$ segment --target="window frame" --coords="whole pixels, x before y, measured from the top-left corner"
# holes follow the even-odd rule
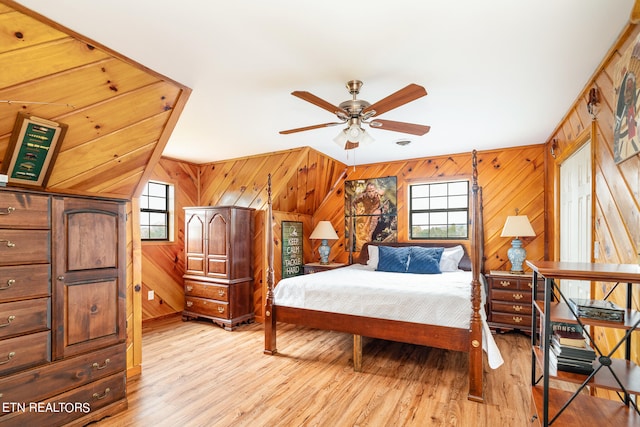
[[[470,178],[458,178],[415,182],[408,185],[408,240],[428,240],[432,241],[443,240],[470,240],[471,186]],[[413,189],[422,186],[428,186],[437,185],[459,183],[461,182],[466,183],[466,207],[462,208],[448,208],[425,209],[418,209],[414,208],[415,199],[418,198],[413,196]],[[447,221],[445,227],[447,232],[445,236],[414,236],[414,225],[413,221],[415,213],[423,213],[430,214],[437,213],[443,213],[447,214]],[[461,235],[449,236],[450,226],[462,223],[450,223],[448,217],[448,213],[466,212],[466,217],[465,223],[466,229],[466,235],[462,236]],[[449,195],[448,187],[446,196],[437,196],[440,197],[446,197],[448,202],[448,198],[456,195]],[[432,198],[430,196],[420,198]]]
[[[142,242],[169,242],[173,241],[173,229],[172,225],[173,217],[173,185],[168,183],[154,180],[149,180],[145,185],[140,197],[140,238]],[[162,214],[165,218],[166,237],[160,238],[143,237],[142,229],[146,227],[150,230],[153,224],[142,224],[142,219],[143,215],[148,213]],[[143,199],[151,197],[155,199],[164,199],[165,203],[165,209],[159,209],[143,208]],[[149,196],[149,184],[164,185],[164,197],[154,196]],[[146,205],[149,206],[148,199]]]

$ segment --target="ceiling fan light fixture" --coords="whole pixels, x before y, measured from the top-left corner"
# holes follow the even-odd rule
[[[347,133],[348,128],[345,129],[340,131],[339,134],[332,140],[339,146],[343,148],[348,140]]]
[[[359,143],[363,145],[368,145],[376,141],[375,140],[369,133],[368,133],[364,130],[362,130],[362,132]]]
[[[347,135],[348,135],[350,141],[359,141],[364,130],[359,126],[359,124],[354,123],[349,126],[349,127],[347,131]]]

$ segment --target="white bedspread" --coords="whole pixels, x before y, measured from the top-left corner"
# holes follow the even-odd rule
[[[367,266],[355,264],[350,266],[312,274],[283,279],[275,286],[274,297],[276,305],[363,316],[459,328],[469,328],[472,310],[470,298],[472,275],[467,271],[450,272],[439,274],[426,274],[392,273],[376,271]],[[503,361],[486,321],[484,310],[481,310],[483,329],[483,347],[488,356],[489,366],[494,369],[500,366]],[[483,288],[482,300],[485,300]]]

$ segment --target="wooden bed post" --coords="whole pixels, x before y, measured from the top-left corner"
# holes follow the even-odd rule
[[[271,355],[277,353],[276,340],[276,321],[273,304],[274,274],[274,270],[273,265],[274,261],[273,236],[273,217],[272,208],[271,185],[271,174],[269,174],[267,187],[268,193],[268,202],[266,224],[267,256],[268,260],[266,283],[267,281],[267,289],[265,305],[265,346],[264,353]]]
[[[471,291],[472,313],[470,321],[469,374],[469,390],[468,399],[477,402],[484,402],[483,395],[482,323],[480,311],[481,309],[481,286],[480,277],[482,266],[483,241],[484,233],[481,217],[480,189],[478,183],[477,158],[477,151],[473,149],[472,156],[472,237],[471,241],[472,281]]]

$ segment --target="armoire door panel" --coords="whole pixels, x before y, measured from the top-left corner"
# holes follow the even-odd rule
[[[116,213],[92,211],[80,211],[67,214],[66,222],[66,246],[67,269],[71,271],[76,271],[106,268],[118,268],[118,242],[117,237],[118,219]]]
[[[211,256],[226,257],[228,253],[229,240],[228,231],[228,220],[220,213],[214,213],[208,225],[209,228],[208,233],[208,254]]]
[[[117,280],[108,280],[101,282],[77,284],[66,287],[65,323],[67,327],[65,336],[66,346],[70,346],[96,339],[116,335],[118,330],[118,316],[117,303],[118,287]]]

